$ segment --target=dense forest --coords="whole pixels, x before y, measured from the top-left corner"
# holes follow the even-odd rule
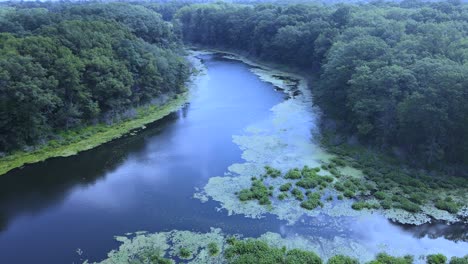
[[[285,5],[273,4],[245,5],[221,3],[192,5],[181,8],[175,15],[186,42],[206,46],[239,51],[263,60],[305,70],[314,80],[312,87],[315,101],[324,112],[326,119],[336,121],[326,123],[326,127],[345,135],[357,137],[360,141],[386,150],[395,149],[402,155],[416,157],[420,165],[434,165],[443,163],[468,164],[468,71],[468,5],[458,1],[436,2],[403,1],[399,3],[378,1],[368,4],[344,4],[330,5],[308,4]]]
[[[55,132],[74,127],[132,117],[132,108],[150,102],[161,95],[180,92],[188,75],[187,64],[180,55],[181,42],[242,52],[258,59],[288,66],[306,73],[313,81],[314,102],[322,109],[324,116],[323,129],[358,139],[365,144],[392,151],[423,166],[446,164],[468,165],[468,58],[468,4],[455,0],[443,2],[424,2],[408,0],[398,3],[378,1],[365,4],[242,4],[216,3],[194,4],[183,2],[156,3],[150,2],[129,4],[119,3],[98,4],[40,3],[11,3],[0,7],[0,152],[6,152],[38,144],[54,137]]]
[[[0,7],[0,152],[8,152],[22,148],[26,149],[56,137],[56,132],[99,122],[110,122],[135,116],[134,107],[152,103],[163,96],[169,96],[181,91],[188,76],[188,68],[184,58],[180,56],[180,39],[169,22],[164,21],[159,14],[142,6],[123,4],[88,4],[84,5],[40,3],[20,3],[16,5]]]

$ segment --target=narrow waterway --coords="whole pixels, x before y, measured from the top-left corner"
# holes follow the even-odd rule
[[[216,210],[220,203],[211,200],[205,203],[192,197],[196,190],[206,185],[210,177],[223,175],[231,164],[243,162],[241,149],[233,141],[233,135],[243,135],[247,126],[273,118],[271,108],[284,100],[286,95],[274,89],[273,85],[262,81],[242,62],[226,59],[213,55],[202,55],[206,73],[198,78],[191,102],[184,108],[149,126],[135,135],[130,135],[72,157],[51,159],[45,162],[27,166],[0,177],[0,263],[80,263],[87,259],[97,261],[105,258],[107,253],[119,245],[113,236],[141,230],[152,232],[169,231],[174,229],[207,232],[213,227],[220,228],[226,233],[257,237],[267,232],[279,233],[285,237],[297,234],[333,241],[336,237],[352,239],[373,253],[398,247],[398,252],[407,247],[407,253],[422,254],[430,250],[458,256],[468,253],[467,226],[427,225],[415,228],[394,225],[382,216],[375,215],[363,217],[335,217],[325,216],[307,217],[292,226],[270,214],[260,219],[248,218],[241,214],[228,215],[227,210]],[[311,126],[306,122],[297,126]]]

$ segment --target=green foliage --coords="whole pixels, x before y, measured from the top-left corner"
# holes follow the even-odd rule
[[[303,192],[299,189],[297,188],[293,188],[295,189],[292,189],[291,193],[296,199],[300,201],[304,200],[304,196]]]
[[[301,207],[306,209],[309,210],[315,209],[315,208],[320,206],[321,208],[323,205],[323,204],[320,199],[321,198],[319,193],[313,192],[307,194],[307,200],[303,201],[300,205]]]
[[[429,167],[445,163],[468,164],[468,123],[466,119],[468,112],[466,86],[468,77],[466,39],[467,32],[466,21],[468,10],[466,3],[444,2],[444,12],[440,11],[440,4],[429,1],[415,5],[408,5],[407,1],[359,5],[345,5],[341,4],[320,6],[312,4],[301,4],[246,6],[224,3],[183,6],[175,15],[181,26],[181,32],[185,41],[206,46],[216,46],[243,51],[258,58],[294,67],[314,70],[321,73],[318,84],[314,89],[314,99],[328,117],[339,121],[336,130],[344,135],[356,135],[364,142],[386,149],[396,147],[414,157],[411,161]],[[347,163],[337,158],[321,168],[336,172],[335,168]],[[373,24],[364,18],[372,18]]]
[[[247,239],[249,240],[237,241],[231,246],[226,249],[224,255],[228,263],[233,264],[257,263],[262,264],[280,263],[295,264],[306,263],[317,264],[321,264],[322,260],[313,252],[296,249],[289,250],[289,251],[284,248],[279,248],[271,247],[266,243],[262,241],[251,239]]]
[[[449,263],[452,264],[468,264],[468,255],[467,255],[463,257],[458,258],[460,257],[453,257],[451,258]]]
[[[447,261],[447,257],[442,254],[433,254],[426,256],[426,263],[429,264],[445,264]]]
[[[273,178],[277,178],[277,177],[281,176],[281,171],[273,168],[269,166],[265,166],[266,174],[267,175]]]
[[[208,247],[208,251],[210,255],[211,256],[215,256],[219,254],[220,250],[217,243],[213,242],[212,242],[208,244],[207,249]]]
[[[48,6],[54,9],[53,13],[43,8],[19,8],[0,18],[0,64],[0,120],[0,152],[10,152],[30,146],[56,138],[58,131],[64,131],[98,122],[112,123],[135,117],[136,113],[128,110],[143,105],[164,94],[180,93],[188,76],[188,68],[182,57],[178,53],[178,40],[171,26],[161,20],[159,15],[143,7],[127,4],[101,4],[79,5],[58,3]]]
[[[295,168],[290,170],[285,174],[287,175],[284,175],[284,178],[289,179],[300,179],[302,176],[301,171],[299,169]]]
[[[375,192],[374,195],[377,199],[381,200],[385,200],[387,197],[386,193],[381,191],[377,191],[379,192]]]
[[[371,203],[363,201],[357,201],[359,202],[355,202],[352,204],[352,208],[355,210],[370,209],[378,209],[380,207],[379,204],[375,203]]]
[[[290,190],[292,186],[293,185],[289,182],[287,183],[286,183],[280,186],[280,191],[285,192]]]
[[[440,199],[435,202],[435,207],[441,210],[443,210],[447,211],[451,213],[456,213],[459,211],[460,207],[460,206],[449,198],[444,200]]]
[[[288,194],[286,193],[282,193],[278,195],[278,199],[282,201],[283,200],[287,198],[288,196]]]
[[[411,256],[398,257],[394,257],[384,253],[379,253],[376,257],[376,259],[368,263],[371,264],[412,264],[413,262],[413,257]]]
[[[327,261],[327,264],[359,264],[359,262],[358,260],[347,256],[341,255],[336,255],[332,257]]]
[[[282,263],[289,264],[300,264],[304,263],[313,264],[320,264],[323,262],[322,261],[318,255],[312,252],[296,249],[292,249],[287,252],[285,257],[285,261]]]
[[[244,189],[239,192],[238,195],[239,200],[243,201],[254,200],[258,200],[259,204],[264,205],[271,205],[270,196],[272,196],[272,191],[266,186],[264,184],[261,180],[253,179],[252,184],[250,189]]]
[[[184,259],[188,259],[192,256],[192,252],[189,249],[185,248],[180,248],[179,251],[179,256]]]

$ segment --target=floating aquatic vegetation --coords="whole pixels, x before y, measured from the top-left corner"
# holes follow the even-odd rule
[[[291,224],[297,221],[303,215],[315,216],[321,213],[333,216],[358,216],[377,211],[395,222],[417,224],[429,222],[433,218],[452,222],[459,221],[468,211],[464,206],[455,214],[435,208],[433,204],[425,202],[424,197],[420,197],[396,184],[390,182],[389,188],[383,190],[386,197],[370,205],[367,197],[371,196],[380,188],[379,184],[387,184],[387,182],[375,182],[367,176],[368,172],[357,169],[352,160],[327,153],[318,143],[314,136],[318,134],[317,121],[319,114],[318,110],[312,106],[312,96],[305,79],[300,76],[269,68],[233,54],[223,56],[224,58],[238,60],[252,66],[251,71],[261,79],[288,94],[288,99],[272,107],[270,118],[246,127],[244,135],[233,135],[233,142],[237,144],[242,151],[243,163],[232,164],[224,177],[212,177],[203,189],[193,196],[204,202],[209,198],[219,202],[221,206],[220,210],[225,209],[230,214],[243,214],[248,217],[260,218],[268,212]],[[286,196],[278,190],[280,186],[288,182],[280,177],[276,179],[266,179],[265,184],[274,187],[270,206],[262,205],[255,201],[239,201],[237,194],[242,190],[251,188],[251,177],[260,177],[265,173],[264,166],[270,166],[284,173],[295,167],[301,168],[305,165],[312,167],[322,167],[326,168],[318,173],[323,176],[334,176],[334,183],[345,186],[339,193],[324,185],[319,189],[333,193],[332,199],[321,201],[323,208],[319,206],[312,210],[301,208],[300,203],[290,193]],[[401,192],[407,195],[401,195],[401,201],[392,201],[390,197]],[[457,196],[453,203],[466,204],[466,195],[462,200]],[[354,207],[362,210],[358,212],[352,209],[353,199],[362,200]],[[446,204],[440,204],[440,208],[453,208]],[[311,208],[313,204],[306,204],[306,208]],[[338,198],[333,203],[333,197]],[[373,210],[364,209],[368,207]]]
[[[142,232],[134,235],[116,236],[115,239],[122,243],[119,248],[108,253],[108,258],[98,263],[102,264],[129,263],[153,263],[149,260],[156,257],[174,259],[179,259],[181,255],[185,255],[183,259],[189,263],[195,264],[210,263],[223,263],[223,257],[218,254],[210,254],[215,246],[220,250],[224,249],[225,239],[220,229],[216,229],[212,228],[210,232],[206,233],[199,233],[195,232],[174,230],[169,232],[151,233]]]

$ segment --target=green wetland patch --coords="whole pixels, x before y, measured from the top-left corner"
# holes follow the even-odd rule
[[[354,248],[354,252],[346,252],[336,248],[332,249],[327,257],[321,258],[316,251],[331,250],[324,245],[311,242],[299,236],[291,238],[282,238],[279,234],[269,232],[257,238],[244,238],[239,235],[226,235],[219,229],[212,228],[210,232],[203,233],[175,230],[167,232],[154,233],[140,232],[115,237],[121,244],[119,248],[110,252],[105,260],[96,263],[104,264],[111,263],[132,263],[136,264],[151,263],[165,264],[174,263],[190,263],[194,264],[211,263],[223,263],[238,264],[253,263],[274,264],[278,263],[293,264],[305,263],[312,264],[356,264],[360,263],[377,264],[410,264],[414,263],[441,264],[447,263],[452,264],[465,264],[468,260],[468,255],[464,257],[453,257],[448,260],[443,254],[432,254],[416,258],[412,255],[393,256],[385,252],[380,252],[373,255],[358,251],[358,247]],[[348,255],[345,253],[358,254],[366,254],[365,261],[361,261],[357,258]],[[91,263],[85,260],[85,264]]]

